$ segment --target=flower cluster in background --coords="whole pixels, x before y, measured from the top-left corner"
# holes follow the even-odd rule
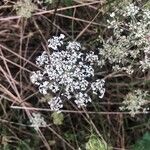
[[[148,93],[146,90],[145,92],[139,89],[137,90],[136,90],[127,94],[123,102],[123,106],[119,108],[121,109],[119,110],[124,110],[122,111],[126,110],[129,111],[131,116],[134,117],[135,115],[136,114],[140,112],[145,112],[145,114],[148,110],[148,106],[147,108],[146,105],[148,101],[146,99],[148,95]]]
[[[32,15],[32,13],[38,9],[48,10],[47,9],[48,5],[52,4],[54,2],[51,0],[21,0],[23,1],[19,1],[14,4],[14,9],[16,10],[16,14],[22,17],[26,18],[30,18]]]
[[[150,16],[150,10],[147,8],[140,8],[132,3],[122,7],[118,9],[117,9],[109,15],[109,19],[107,20],[108,26],[108,30],[112,30],[113,31],[112,36],[107,39],[102,39],[103,47],[98,49],[101,56],[104,61],[108,61],[112,66],[112,67],[115,71],[117,70],[121,70],[125,71],[130,74],[134,73],[134,68],[140,68],[143,72],[149,69],[150,69]]]
[[[31,125],[33,127],[37,130],[40,128],[38,127],[46,127],[47,123],[45,122],[43,117],[42,117],[40,113],[32,113],[32,115],[30,119]]]
[[[30,18],[31,17],[33,12],[37,9],[37,7],[34,3],[33,4],[31,0],[26,0],[22,1],[18,1],[14,6],[15,11],[16,10],[17,15],[22,16],[20,17]]]
[[[83,52],[80,43],[74,41],[72,42],[69,41],[68,43],[63,41],[65,37],[62,33],[60,36],[55,36],[48,40],[48,46],[51,50],[48,52],[44,51],[41,55],[36,58],[36,65],[40,67],[42,70],[33,71],[30,78],[33,84],[37,85],[39,89],[39,92],[45,95],[49,93],[52,93],[54,97],[48,101],[51,110],[58,111],[63,107],[63,102],[65,99],[74,101],[79,108],[87,105],[87,103],[92,101],[89,93],[97,94],[101,98],[104,96],[105,90],[104,86],[105,80],[95,79],[94,73],[95,75],[94,67],[99,64],[99,60],[98,55],[94,54],[94,52],[86,53],[88,52]]]

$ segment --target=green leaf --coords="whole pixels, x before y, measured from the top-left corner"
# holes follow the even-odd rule
[[[102,140],[97,136],[93,134],[92,134],[89,139],[87,143],[86,144],[86,150],[111,150],[111,149],[104,140]]]
[[[27,141],[20,141],[18,146],[16,150],[33,150],[30,146],[30,144],[29,146],[30,140],[25,140]]]
[[[150,132],[146,132],[141,139],[137,140],[137,141],[133,147],[133,149],[131,150],[150,150]]]
[[[74,1],[70,0],[63,0],[64,4],[66,4],[66,6],[68,6],[72,5],[72,2]]]

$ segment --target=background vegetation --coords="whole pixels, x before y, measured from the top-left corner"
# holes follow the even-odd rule
[[[45,98],[38,92],[36,87],[30,82],[30,73],[38,68],[35,64],[35,58],[40,55],[42,51],[48,49],[48,45],[47,40],[54,35],[65,34],[68,40],[77,40],[89,49],[93,51],[101,46],[99,40],[99,36],[106,38],[112,33],[107,30],[106,21],[110,12],[117,7],[124,4],[122,0],[42,0],[12,0],[1,0],[0,3],[0,150],[85,150],[140,150],[149,150],[150,144],[150,122],[149,113],[137,113],[133,118],[128,111],[121,112],[119,108],[128,93],[132,92],[136,89],[140,89],[149,92],[150,86],[150,70],[143,72],[137,67],[135,73],[130,75],[125,72],[116,72],[111,70],[110,64],[106,64],[101,70],[98,76],[106,79],[106,92],[103,100],[94,99],[92,103],[87,106],[87,108],[81,109],[72,104],[66,104],[61,113],[59,114],[50,111],[46,101],[52,97],[49,95]],[[31,127],[29,119],[33,112],[40,112],[48,124],[46,128],[40,128],[37,130]],[[140,6],[150,6],[150,1],[144,0],[136,0],[135,3]],[[145,99],[149,100],[149,94]],[[130,0],[125,0],[128,2],[133,2]]]

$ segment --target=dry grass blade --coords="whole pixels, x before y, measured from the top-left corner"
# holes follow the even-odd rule
[[[121,115],[125,114],[123,115],[130,114],[130,112],[104,112],[90,111],[85,111],[77,110],[79,111],[69,110],[61,110],[61,112],[68,113],[72,113],[83,114],[87,114],[85,113],[90,114],[94,114],[109,115],[118,115],[123,114]],[[23,107],[15,106],[11,106],[11,108],[16,109],[23,109],[32,110],[43,111],[54,112],[52,110],[44,108],[40,108],[30,107]],[[150,113],[150,112],[139,112],[135,114],[145,114],[149,115]]]

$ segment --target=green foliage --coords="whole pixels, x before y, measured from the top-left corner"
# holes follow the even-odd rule
[[[68,131],[64,133],[64,136],[67,141],[75,141],[77,134],[74,134],[69,131]]]
[[[63,124],[64,116],[62,113],[54,112],[51,116],[53,119],[53,123],[56,125],[62,125]]]
[[[105,141],[101,139],[97,136],[93,134],[92,134],[89,139],[87,143],[86,144],[86,150],[111,150],[111,149]]]
[[[32,148],[29,146],[30,140],[25,140],[27,141],[20,141],[16,150],[34,150],[34,148]]]
[[[39,142],[39,137],[33,134],[32,134],[31,130],[30,133],[34,136],[30,137],[27,137],[24,135],[21,136],[21,138],[13,136],[11,136],[11,132],[9,131],[12,129],[7,128],[4,126],[0,124],[0,150],[35,150],[35,146],[36,147],[38,147],[40,140]],[[40,150],[37,148],[36,148],[36,150]],[[24,128],[23,130],[25,130]]]
[[[144,8],[150,9],[150,1],[147,1],[144,6]]]
[[[65,4],[67,6],[71,6],[73,2],[73,0],[61,0],[62,4]],[[70,10],[65,11],[65,14],[69,16],[72,16],[73,14],[73,13],[72,9],[68,9]]]
[[[68,6],[72,5],[73,0],[62,0],[62,2]]]
[[[25,140],[24,141],[22,140],[21,140],[17,143],[16,148],[15,150],[34,150],[34,147],[37,145],[33,145],[31,146],[30,142],[31,144],[31,140],[29,139]],[[1,148],[0,146],[0,150],[12,150],[14,146],[13,146],[9,143],[5,143]]]
[[[137,140],[137,141],[133,147],[133,149],[131,150],[149,150],[150,148],[150,132],[146,132],[141,139]]]

